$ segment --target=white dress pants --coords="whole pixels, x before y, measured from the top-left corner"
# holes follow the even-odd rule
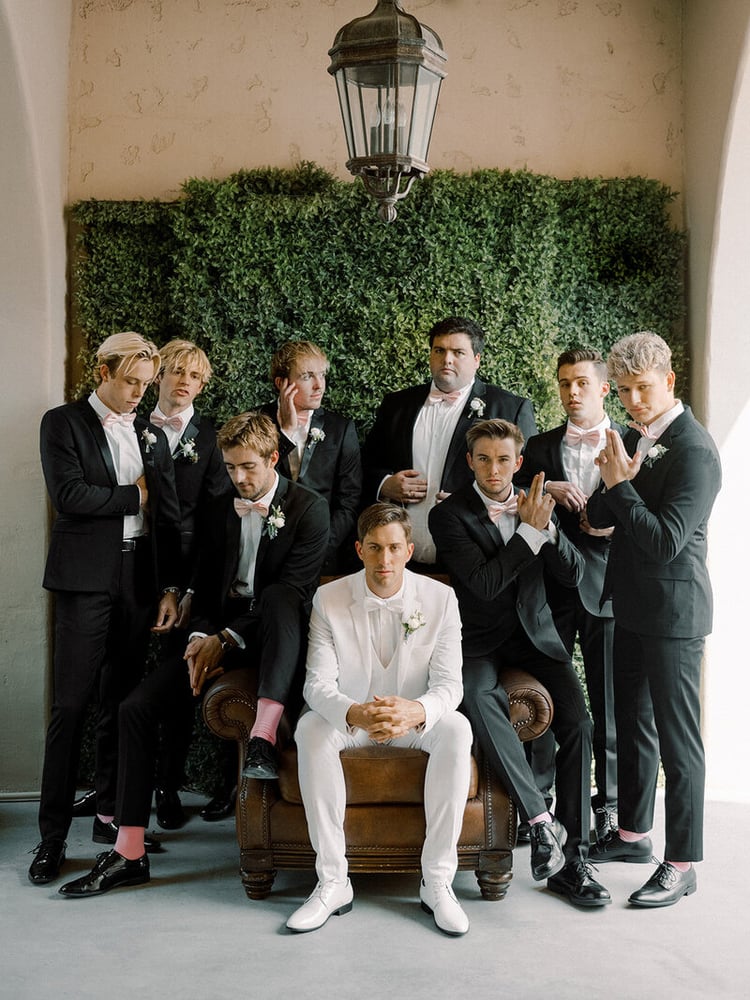
[[[429,754],[425,777],[424,798],[426,834],[421,857],[423,879],[452,883],[457,867],[457,844],[469,787],[472,734],[468,720],[457,711],[447,713],[426,733],[411,731],[388,745],[420,749]],[[316,869],[319,880],[346,881],[348,868],[345,854],[344,819],[346,802],[345,785],[340,753],[344,749],[367,745],[371,742],[363,729],[350,734],[337,730],[315,711],[308,711],[300,718],[295,735],[298,751],[299,782],[312,845],[316,853]]]

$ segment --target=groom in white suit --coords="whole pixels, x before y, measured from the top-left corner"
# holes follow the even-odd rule
[[[331,914],[344,914],[352,908],[353,891],[348,876],[344,830],[346,798],[344,777],[339,755],[343,749],[372,743],[421,749],[428,754],[424,792],[426,832],[422,853],[421,908],[433,914],[436,925],[447,934],[460,935],[468,931],[469,921],[451,889],[457,866],[457,844],[469,787],[472,734],[467,719],[456,711],[462,697],[460,623],[457,601],[450,587],[404,569],[413,552],[409,516],[402,507],[380,502],[366,509],[359,518],[356,548],[365,570],[320,587],[313,600],[304,693],[307,709],[301,716],[296,732],[300,786],[319,880],[314,892],[286,923],[288,928],[296,932],[312,931],[323,925]]]

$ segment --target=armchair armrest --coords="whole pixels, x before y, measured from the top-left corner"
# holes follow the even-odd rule
[[[534,677],[522,670],[508,669],[503,671],[501,679],[508,694],[510,705],[510,719],[522,743],[544,734],[553,719],[553,701],[547,689]]]

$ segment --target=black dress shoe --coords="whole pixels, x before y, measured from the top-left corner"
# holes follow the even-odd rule
[[[228,792],[222,792],[212,798],[200,812],[200,815],[203,820],[210,822],[221,820],[234,815],[237,789],[235,787]]]
[[[148,857],[144,854],[141,858],[129,861],[113,850],[99,855],[93,869],[87,874],[60,887],[59,893],[70,898],[92,896],[102,894],[118,886],[136,885],[150,882],[150,871]]]
[[[620,838],[618,830],[614,830],[591,846],[589,852],[589,860],[595,864],[618,861],[633,863],[649,863],[652,859],[653,850],[651,838],[647,836],[636,842],[625,842]]]
[[[245,764],[242,771],[242,777],[269,780],[277,778],[278,774],[277,755],[274,747],[270,742],[260,737],[251,737],[248,743],[245,759]]]
[[[597,807],[594,811],[594,827],[592,841],[597,842],[605,839],[609,834],[618,830],[618,821],[616,809],[610,806]]]
[[[630,904],[636,907],[651,908],[673,905],[683,897],[694,893],[697,888],[697,880],[695,871],[693,867],[683,873],[667,862],[662,862],[646,883],[629,897]]]
[[[531,856],[530,854],[531,873],[534,880],[541,881],[554,875],[564,867],[565,863],[563,847],[567,839],[567,831],[557,818],[552,817],[551,822],[539,822],[530,826]]]
[[[530,844],[530,827],[528,823],[524,821],[519,823],[517,829],[517,833],[516,846],[523,844]]]
[[[591,865],[578,859],[570,862],[557,874],[548,880],[548,889],[558,894],[566,896],[570,901],[576,905],[584,907],[599,907],[611,903],[611,897],[607,889],[593,879]]]
[[[33,850],[36,856],[29,869],[28,876],[30,882],[37,885],[46,884],[52,881],[57,877],[66,857],[65,851],[67,844],[61,840],[44,840]]]
[[[157,788],[155,792],[156,819],[159,826],[169,830],[181,828],[187,822],[187,817],[183,809],[179,795],[177,791]]]
[[[96,816],[96,790],[92,788],[87,791],[81,796],[74,800],[72,811],[73,818]]]
[[[96,843],[115,845],[119,829],[118,824],[113,821],[104,824],[97,816],[94,820],[92,835],[92,841]],[[144,834],[144,842],[145,850],[149,853],[161,853],[164,851],[161,842],[158,838],[150,836]]]

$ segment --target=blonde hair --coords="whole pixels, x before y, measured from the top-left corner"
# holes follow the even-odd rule
[[[154,369],[153,377],[158,374],[161,363],[161,357],[155,344],[136,332],[129,331],[113,334],[104,341],[97,350],[96,359],[97,377],[101,380],[99,369],[104,365],[108,368],[110,376],[114,377],[118,372],[126,376],[139,361],[152,361]]]
[[[300,341],[286,341],[276,350],[271,360],[270,371],[271,378],[274,383],[277,378],[289,378],[293,365],[302,359],[308,357],[318,359],[328,369],[328,358],[322,349],[310,341],[302,340]]]
[[[242,447],[251,450],[264,459],[269,459],[278,449],[279,440],[277,428],[274,423],[267,415],[254,411],[248,411],[230,418],[217,433],[217,443],[220,450],[224,451],[237,447]]]
[[[668,374],[672,369],[671,350],[665,341],[657,334],[650,331],[641,331],[620,339],[613,345],[608,356],[607,363],[609,376],[616,381],[619,376],[637,375],[650,371],[656,371],[662,374]]]
[[[161,350],[161,365],[160,374],[167,372],[175,372],[182,369],[186,371],[191,368],[199,372],[203,385],[207,384],[213,374],[211,365],[207,356],[204,351],[192,342],[182,339],[176,339],[167,343]]]

